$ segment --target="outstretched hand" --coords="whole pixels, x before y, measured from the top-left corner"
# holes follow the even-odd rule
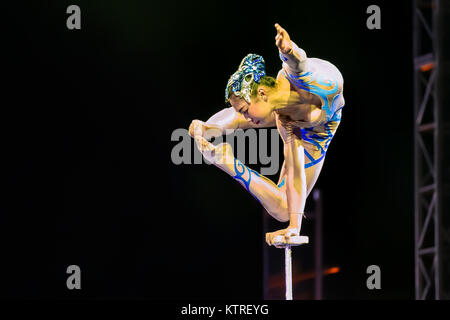
[[[190,135],[193,136],[196,145],[199,150],[203,155],[205,159],[211,163],[220,167],[230,165],[234,163],[234,157],[231,145],[228,143],[221,143],[216,146],[207,140],[204,136],[203,126],[203,122],[198,120],[194,120],[191,124],[189,131]]]
[[[275,37],[275,43],[281,53],[285,54],[289,53],[292,49],[292,43],[289,35],[286,30],[281,27],[278,23],[277,24],[276,22],[275,27],[277,31],[277,35]]]

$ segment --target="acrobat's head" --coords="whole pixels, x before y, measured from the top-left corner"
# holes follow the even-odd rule
[[[255,54],[248,54],[242,61],[237,71],[232,75],[228,81],[225,93],[225,101],[231,104],[236,111],[243,114],[246,119],[256,124],[263,124],[269,117],[274,107],[269,101],[269,96],[276,88],[276,82],[275,78],[266,75],[264,59],[260,56]]]

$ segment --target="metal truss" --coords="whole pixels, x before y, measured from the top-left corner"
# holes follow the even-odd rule
[[[441,227],[441,162],[442,153],[439,88],[439,36],[438,32],[439,0],[413,0],[413,42],[414,76],[414,167],[415,184],[414,188],[415,210],[415,299],[440,299],[442,294]]]

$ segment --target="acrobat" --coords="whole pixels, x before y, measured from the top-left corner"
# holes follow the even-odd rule
[[[189,133],[195,140],[197,146],[207,160],[240,182],[242,186],[256,198],[272,217],[280,221],[289,223],[287,228],[266,234],[266,242],[273,246],[275,238],[299,236],[306,200],[317,180],[323,166],[327,150],[340,123],[344,104],[343,89],[343,78],[339,70],[330,62],[317,58],[307,57],[306,53],[291,40],[288,32],[279,25],[275,24],[276,31],[275,42],[282,63],[282,67],[276,78],[266,75],[264,58],[255,54],[248,54],[242,61],[237,71],[230,77],[225,90],[225,100],[230,106],[218,112],[205,122],[198,120],[193,120],[189,128]],[[230,132],[229,129],[263,128],[276,126],[283,141],[284,161],[277,185],[266,177],[251,169],[235,158],[230,144],[222,143],[216,146],[207,140],[212,136],[207,132],[214,132],[216,136]]]

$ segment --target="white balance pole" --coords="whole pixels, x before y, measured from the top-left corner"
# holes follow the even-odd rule
[[[286,300],[293,300],[292,287],[292,266],[291,247],[309,243],[309,238],[306,236],[294,236],[290,237],[286,240],[285,236],[276,236],[274,239],[274,245],[281,247],[285,249],[285,280],[286,296]]]
[[[286,296],[286,300],[292,300],[292,266],[291,251],[291,247],[286,245],[285,250],[285,280]]]

